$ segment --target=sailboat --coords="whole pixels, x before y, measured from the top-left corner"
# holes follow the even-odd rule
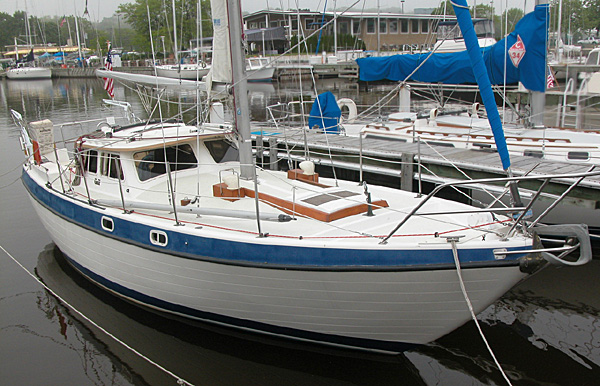
[[[132,302],[170,314],[272,335],[337,346],[396,353],[410,344],[428,343],[463,325],[517,283],[543,267],[546,261],[567,265],[583,265],[592,257],[586,226],[535,227],[523,222],[525,208],[516,206],[507,210],[484,210],[434,197],[415,197],[413,193],[318,176],[309,160],[286,172],[264,170],[255,166],[251,148],[239,0],[228,0],[221,13],[213,7],[214,34],[223,33],[230,37],[220,53],[229,57],[234,110],[234,122],[191,126],[173,121],[117,123],[113,118],[98,125],[98,130],[77,139],[73,153],[54,145],[52,121],[26,122],[17,111],[11,112],[21,131],[21,142],[27,157],[21,176],[37,214],[66,259],[83,275],[105,289]],[[578,240],[556,248],[543,248],[539,235],[564,235]],[[224,67],[214,66],[208,76],[215,82],[222,80],[216,72]],[[577,249],[580,253],[573,260],[565,256]],[[515,182],[515,176],[501,181]]]
[[[543,96],[547,83],[546,69],[547,15],[547,5],[537,5],[535,10],[522,18],[512,33],[498,43],[483,50],[484,59],[491,82],[498,85],[521,83],[536,96]],[[354,135],[361,129],[365,135],[401,139],[411,142],[417,138],[437,144],[459,148],[496,150],[492,129],[487,119],[480,117],[479,103],[475,103],[467,111],[460,114],[441,114],[438,108],[419,116],[415,112],[404,111],[389,115],[388,121],[380,124],[370,124],[359,129],[354,126]],[[596,133],[543,126],[543,107],[537,107],[531,114],[534,120],[524,123],[504,124],[508,150],[511,154],[528,156],[555,161],[600,165],[600,139]],[[415,81],[456,84],[475,83],[475,78],[471,70],[467,51],[449,54],[434,54],[398,55],[391,57],[358,59],[361,79],[370,81],[380,79],[404,81],[416,69],[410,78]]]
[[[35,58],[33,48],[30,51],[25,57],[19,59],[19,47],[17,43],[17,39],[15,37],[14,42],[16,63],[16,67],[9,68],[6,72],[7,79],[19,80],[42,79],[51,79],[51,69],[47,67],[39,67],[34,64]],[[25,14],[26,24],[25,23],[28,47],[33,47],[31,40],[31,31],[27,14]]]

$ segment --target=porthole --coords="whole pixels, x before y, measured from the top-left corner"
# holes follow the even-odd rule
[[[540,150],[524,150],[524,156],[527,156],[537,158],[543,158],[543,152]]]
[[[570,151],[572,152],[568,152],[567,158],[570,160],[578,160],[585,161],[589,160],[590,156],[588,152],[576,151]]]
[[[101,224],[102,228],[103,229],[109,232],[112,232],[114,229],[114,224],[113,219],[105,216],[102,216],[101,220]]]
[[[162,231],[154,230],[153,229],[150,233],[150,240],[152,244],[160,246],[166,246],[168,242],[168,238],[166,233]]]

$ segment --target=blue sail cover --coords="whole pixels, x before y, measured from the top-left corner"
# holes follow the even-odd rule
[[[327,133],[338,133],[339,129],[338,125],[341,117],[341,110],[337,103],[334,95],[329,91],[319,95],[313,104],[308,121],[309,128],[313,129],[313,128],[317,127],[323,130]]]
[[[465,43],[472,68],[472,72],[478,84],[481,97],[485,107],[496,145],[502,164],[504,170],[508,170],[510,166],[510,159],[502,126],[502,122],[500,118],[492,89],[489,75],[483,60],[483,56],[474,29],[468,5],[466,0],[455,0],[452,3]],[[512,62],[518,64],[523,59],[525,51],[522,42],[518,37],[517,49],[510,53]]]
[[[483,60],[486,65],[489,78],[492,84],[499,85],[504,84],[504,62],[506,57],[507,65],[506,84],[514,84],[520,81],[528,90],[544,92],[546,85],[546,55],[548,4],[537,5],[534,11],[525,15],[517,24],[514,31],[505,38],[494,45],[483,49]],[[476,83],[467,51],[452,53],[434,53],[410,79],[416,81],[432,83],[457,84]],[[386,79],[394,81],[403,81],[428,57],[428,53],[422,54],[408,54],[383,57],[375,57],[356,59],[360,69],[360,79],[364,81],[373,81]]]

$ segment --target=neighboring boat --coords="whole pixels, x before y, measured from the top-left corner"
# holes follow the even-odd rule
[[[51,121],[26,123],[16,111],[11,113],[21,129],[21,142],[28,157],[21,176],[42,223],[70,263],[86,277],[110,291],[132,301],[168,313],[269,334],[342,346],[397,353],[408,343],[428,343],[459,327],[544,264],[544,258],[558,264],[585,264],[592,256],[585,226],[529,227],[518,214],[529,208],[481,209],[433,197],[438,189],[425,198],[394,189],[318,177],[309,161],[286,173],[255,168],[252,154],[242,47],[236,42],[231,54],[235,124],[207,124],[197,127],[175,122],[141,122],[120,126],[111,120],[97,126],[101,129],[79,138],[71,155],[65,147],[54,145]],[[243,36],[238,1],[228,1],[230,21],[222,20],[213,6],[213,24],[228,29],[233,37]],[[559,235],[577,238],[578,242],[553,249],[539,249],[539,235]],[[578,248],[581,253],[577,261],[565,261],[562,257]],[[238,144],[228,141],[238,134]]]
[[[36,67],[32,66],[22,65],[22,66],[11,68],[6,71],[6,75],[8,79],[19,80],[42,79],[50,79],[52,74],[51,73],[51,69],[46,67]]]
[[[438,27],[436,32],[437,40],[434,46],[434,51],[440,53],[456,52],[466,50],[464,38],[456,20],[446,20],[438,23]],[[496,41],[494,38],[494,28],[493,21],[489,19],[477,18],[479,19],[473,19],[473,27],[477,36],[479,45],[482,48],[494,45]]]
[[[251,57],[246,59],[246,66],[247,80],[257,82],[268,82],[272,81],[274,75],[275,67],[270,63],[270,59],[265,57]]]
[[[190,80],[201,80],[209,71],[212,65],[204,63],[192,64],[170,65],[163,65],[155,66],[157,76],[162,77]],[[247,81],[263,82],[272,81],[275,69],[270,63],[270,59],[263,57],[246,58]]]
[[[488,119],[480,118],[476,113],[453,115],[437,115],[437,109],[433,109],[428,116],[417,118],[417,113],[398,113],[390,114],[386,122],[368,124],[359,131],[365,136],[373,136],[411,142],[424,142],[435,145],[478,150],[484,149],[497,150],[492,131]],[[554,161],[600,165],[600,137],[597,132],[590,131],[586,132],[566,129],[525,127],[521,125],[505,124],[506,144],[510,154],[527,156]],[[474,110],[478,108],[476,104]]]
[[[210,69],[210,65],[204,62],[200,63],[192,63],[169,65],[159,65],[155,66],[157,76],[171,78],[190,80],[201,80],[208,73]]]

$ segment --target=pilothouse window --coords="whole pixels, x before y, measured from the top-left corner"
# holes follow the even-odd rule
[[[98,152],[95,150],[91,150],[84,155],[84,158],[85,168],[88,172],[95,173],[97,172]]]
[[[211,141],[205,142],[206,146],[214,160],[218,163],[222,163],[232,161],[239,161],[239,152],[237,148],[234,148],[230,142],[223,140],[215,140],[217,141]]]
[[[119,155],[107,153],[103,153],[101,156],[101,166],[102,164],[101,173],[102,175],[107,176],[111,178],[117,178],[124,179]]]
[[[165,148],[160,148],[134,153],[134,157],[136,169],[140,180],[143,181],[165,174],[167,170],[165,159],[165,153],[171,171],[183,170],[197,167],[197,160],[193,151],[190,145],[185,144],[183,145],[173,146]]]

